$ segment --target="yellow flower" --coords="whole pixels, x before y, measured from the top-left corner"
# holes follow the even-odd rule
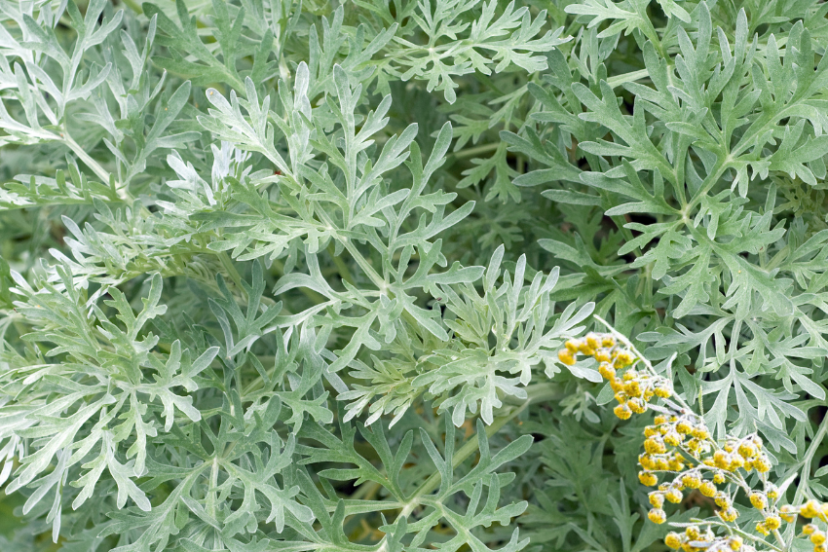
[[[627,371],[622,375],[622,379],[625,381],[631,381],[636,379],[640,376],[639,375],[636,370],[632,369],[631,369]]]
[[[647,404],[639,398],[633,398],[626,402],[628,406],[634,413],[640,414],[646,412],[647,408]]]
[[[768,530],[773,531],[781,527],[781,521],[780,517],[776,516],[770,516],[765,518],[764,522],[765,526]]]
[[[632,397],[641,397],[642,393],[640,382],[637,380],[632,380],[627,382],[624,389],[627,394]]]
[[[672,396],[672,391],[667,384],[660,384],[654,388],[654,394],[660,398],[668,398]]]
[[[696,526],[688,526],[685,530],[686,537],[690,540],[698,540],[701,536],[699,528]]]
[[[572,354],[577,353],[581,345],[580,341],[576,340],[568,340],[565,344],[566,349]]]
[[[757,471],[761,473],[765,473],[769,471],[771,467],[770,461],[766,455],[760,454],[753,461],[753,466]]]
[[[586,337],[586,344],[589,348],[594,349],[598,349],[601,345],[598,338],[593,334],[588,334]]]
[[[645,440],[644,445],[645,450],[650,454],[661,454],[667,451],[663,441],[657,437],[652,437]]]
[[[716,505],[723,509],[731,508],[730,507],[732,503],[729,495],[722,491],[718,491],[715,495],[714,501]]]
[[[676,426],[676,431],[681,434],[689,434],[692,432],[692,428],[690,424],[686,421],[680,421]]]
[[[728,469],[731,463],[731,459],[729,454],[722,450],[717,450],[714,454],[713,459],[715,466],[724,469]]]
[[[700,426],[693,429],[693,436],[701,440],[706,440],[710,438],[710,434],[706,427]]]
[[[758,522],[755,527],[757,532],[758,532],[763,535],[767,536],[770,532],[767,527],[766,527],[764,522]]]
[[[818,528],[815,524],[808,524],[803,527],[802,531],[804,535],[809,536],[807,535],[812,535]]]
[[[702,484],[701,480],[697,474],[685,474],[682,478],[682,483],[687,487],[691,489],[695,489],[699,488]]]
[[[703,481],[700,487],[701,494],[707,497],[712,497],[716,495],[717,489],[713,483],[709,481]]]
[[[561,362],[566,365],[574,365],[576,361],[572,354],[569,350],[565,349],[558,350],[558,357]]]
[[[725,477],[724,473],[720,472],[716,472],[713,478],[713,482],[717,484],[721,484],[725,482]]]
[[[756,492],[752,492],[749,496],[750,501],[754,508],[759,509],[763,509],[767,507],[767,499],[765,495],[761,493]]]
[[[735,521],[738,517],[738,511],[732,508],[728,508],[727,510],[721,510],[716,512],[722,520],[726,522],[731,522]]]
[[[791,523],[796,519],[795,509],[790,505],[783,505],[780,509],[780,517],[785,521]]]
[[[638,475],[640,481],[643,485],[648,486],[654,486],[657,484],[658,480],[655,474],[645,471],[641,471]]]
[[[674,532],[669,532],[666,536],[664,540],[665,545],[674,550],[680,549],[682,543],[680,535]]]
[[[743,543],[743,539],[738,536],[732,536],[728,541],[729,548],[735,552],[738,552],[741,548]]]
[[[659,524],[663,524],[666,520],[666,514],[663,509],[658,508],[654,508],[649,511],[648,515],[648,519],[654,523]]]
[[[738,450],[739,454],[746,458],[750,458],[754,457],[757,453],[755,446],[751,443],[747,442],[743,442],[739,445]]]
[[[768,498],[772,500],[776,500],[779,496],[778,488],[772,483],[768,483],[765,489],[765,493]]]
[[[818,545],[826,543],[826,533],[822,531],[814,531],[810,536],[810,540],[813,544]]]
[[[666,498],[669,502],[674,503],[680,503],[683,498],[681,491],[674,487],[666,491]]]
[[[820,512],[820,506],[818,502],[814,500],[809,500],[801,507],[800,513],[803,517],[812,518],[818,516]]]
[[[602,377],[608,380],[612,380],[615,377],[616,373],[615,369],[611,365],[607,363],[602,363],[599,367],[599,372]]]
[[[661,508],[664,503],[664,494],[660,492],[650,492],[649,495],[649,501],[652,506],[656,508]]]
[[[625,420],[629,419],[632,415],[632,411],[627,404],[621,404],[616,406],[613,411],[616,416],[621,419]]]
[[[668,432],[664,437],[664,442],[669,445],[676,447],[680,445],[682,439],[681,435],[676,432]]]
[[[633,358],[631,354],[627,351],[620,351],[616,357],[615,360],[616,367],[624,367],[629,365],[633,363]]]

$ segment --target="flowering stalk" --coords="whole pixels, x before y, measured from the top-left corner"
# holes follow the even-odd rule
[[[756,432],[743,437],[728,436],[721,442],[712,437],[702,417],[693,411],[686,402],[674,393],[670,379],[658,374],[652,365],[628,339],[599,317],[594,317],[609,328],[609,333],[591,333],[581,340],[570,339],[558,353],[558,358],[567,365],[574,365],[579,356],[592,356],[599,364],[599,374],[610,383],[618,404],[613,411],[622,421],[651,410],[657,412],[652,424],[645,427],[644,451],[639,457],[639,479],[642,484],[656,489],[649,493],[650,510],[647,517],[659,525],[667,520],[664,503],[682,503],[686,489],[697,490],[704,496],[712,499],[717,507],[715,520],[695,520],[689,524],[672,524],[685,529],[682,533],[670,532],[665,539],[666,546],[688,552],[706,552],[726,551],[753,552],[764,549],[779,551],[789,550],[779,531],[783,522],[792,523],[799,517],[828,524],[828,504],[810,500],[801,505],[781,504],[783,492],[768,478],[772,461],[765,451],[761,437]],[[741,491],[763,518],[755,526],[756,535],[739,526],[739,512],[733,505]],[[807,523],[802,530],[802,536],[809,538],[815,552],[828,552],[826,532],[815,523]],[[663,399],[658,406],[650,401],[655,398]],[[765,539],[772,535],[777,544]]]

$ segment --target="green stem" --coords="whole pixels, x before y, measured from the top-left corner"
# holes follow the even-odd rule
[[[81,161],[85,164],[101,179],[101,183],[105,185],[109,185],[112,175],[97,162],[65,131],[61,135],[62,141],[70,148]],[[115,186],[119,197],[126,202],[132,203],[134,199],[126,188],[122,186],[116,181]]]
[[[558,397],[561,392],[559,385],[549,383],[544,383],[527,388],[527,398],[522,405],[514,408],[508,413],[496,418],[490,426],[486,427],[485,432],[488,438],[495,434],[508,423],[520,414],[533,403]],[[440,473],[434,472],[418,489],[403,508],[400,515],[407,516],[420,504],[420,498],[429,493],[439,486],[441,479]],[[479,435],[475,434],[472,438],[456,451],[452,458],[452,467],[455,468],[478,449]]]

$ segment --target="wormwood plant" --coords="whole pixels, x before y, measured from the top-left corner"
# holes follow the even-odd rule
[[[306,0],[0,0],[0,529],[0,551],[234,552],[597,551],[825,551],[828,528],[825,393],[828,322],[828,208],[825,183],[828,142],[828,4],[815,0]]]

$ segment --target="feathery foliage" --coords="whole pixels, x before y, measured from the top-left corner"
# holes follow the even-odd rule
[[[820,0],[211,0],[0,0],[0,509],[0,551],[263,552],[569,551],[658,552],[671,524],[687,532],[680,544],[695,550],[723,547],[791,552],[810,548],[795,522],[773,530],[766,520],[777,513],[813,518],[816,551],[828,520],[812,506],[828,499],[825,391],[828,344],[828,55],[828,5]],[[771,503],[759,508],[746,490],[725,507],[696,489],[654,514],[637,479],[638,466],[686,479],[686,464],[661,466],[639,457],[649,438],[678,419],[653,423],[650,409],[691,417],[708,450],[764,442],[761,469],[725,477],[731,491],[762,486]],[[630,392],[606,373],[601,354],[577,338],[606,330],[601,317],[612,323],[611,337],[630,346],[630,381],[659,382],[664,401],[625,423]],[[692,545],[692,530],[727,530],[730,539]],[[730,508],[750,523],[732,526],[717,522]],[[695,444],[673,446],[692,464]]]

